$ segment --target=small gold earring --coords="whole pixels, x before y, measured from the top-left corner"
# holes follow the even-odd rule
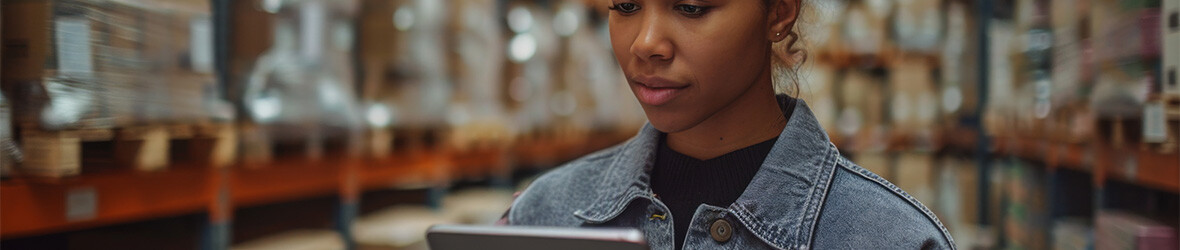
[[[776,33],[776,37],[779,36],[781,36],[781,33]]]

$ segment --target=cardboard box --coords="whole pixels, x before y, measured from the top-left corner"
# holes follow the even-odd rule
[[[811,108],[817,119],[823,128],[830,133],[838,131],[836,127],[837,108],[836,97],[833,92],[836,79],[836,71],[832,66],[821,63],[811,63],[810,65],[803,67],[804,72],[798,74],[800,78],[798,92],[797,96],[806,102]]]
[[[936,199],[937,196],[935,186],[935,160],[933,155],[929,153],[911,152],[900,153],[896,161],[894,183],[913,197],[924,204],[937,204]]]
[[[913,134],[928,131],[932,128],[940,110],[939,103],[935,90],[932,65],[922,58],[903,58],[892,64],[890,79],[891,98],[890,103],[890,119],[894,130],[907,134]]]
[[[841,110],[836,125],[841,136],[853,139],[854,145],[844,149],[855,150],[874,148],[883,144],[880,135],[885,116],[885,96],[880,78],[872,75],[868,72],[860,70],[850,70],[845,73],[843,81],[838,88],[840,93],[839,98]]]
[[[1163,93],[1174,95],[1180,95],[1180,1],[1162,1],[1161,14],[1161,25],[1160,30],[1162,33],[1162,62],[1163,60],[1162,85]]]
[[[56,68],[56,61],[49,57],[54,46],[50,41],[55,26],[53,11],[54,5],[48,1],[5,1],[0,4],[2,10],[3,23],[8,25],[3,28],[3,47],[5,56],[2,60],[2,70],[0,76],[7,91],[15,96],[17,87],[13,86],[19,81],[38,80],[43,76],[46,68]],[[87,25],[79,21],[72,23],[76,26]],[[18,22],[22,25],[11,25]]]
[[[0,177],[11,175],[10,174],[15,163],[14,159],[10,154],[12,147],[16,147],[15,141],[13,141],[11,111],[11,107],[1,90],[0,93]]]
[[[858,152],[854,155],[853,159],[857,164],[889,181],[895,181],[894,174],[894,163],[889,154],[882,152]]]
[[[954,157],[944,157],[939,159],[935,171],[938,177],[935,191],[938,195],[936,203],[924,203],[935,212],[951,233],[959,248],[967,249],[973,246],[978,233],[978,203],[980,199],[978,189],[979,179],[977,169],[973,164],[970,159]]]
[[[171,106],[176,102],[195,103],[210,97],[205,89],[216,86],[209,80],[195,84],[174,80],[173,76],[196,72],[207,79],[215,79],[212,70],[212,41],[207,2],[202,0],[133,2],[82,0],[3,1],[4,23],[9,25],[3,30],[4,56],[0,81],[11,96],[21,98],[14,101],[14,114],[21,124],[41,125],[44,129],[106,128],[145,123],[153,123],[197,119],[188,115],[206,109],[202,106]],[[182,91],[178,95],[175,89],[198,89],[202,91]],[[55,117],[42,117],[43,113],[57,114]]]
[[[1143,217],[1128,213],[1116,211],[1099,211],[1095,220],[1094,243],[1095,249],[1178,249],[1177,231],[1175,227],[1166,225]]]
[[[852,54],[869,54],[869,55],[882,53],[888,43],[887,35],[889,21],[887,21],[888,10],[882,10],[882,8],[888,9],[888,7],[873,7],[869,4],[863,2],[859,4],[851,4],[844,14],[846,19],[842,28],[841,34],[846,47]],[[891,4],[891,1],[875,1],[887,5]]]

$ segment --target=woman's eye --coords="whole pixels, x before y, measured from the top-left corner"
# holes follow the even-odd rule
[[[675,8],[683,13],[687,15],[696,16],[703,14],[705,12],[706,8],[704,7],[692,5],[677,5]]]
[[[616,4],[610,7],[609,9],[621,12],[621,13],[628,14],[633,13],[639,10],[639,6],[637,4],[631,3],[619,3],[621,4]]]

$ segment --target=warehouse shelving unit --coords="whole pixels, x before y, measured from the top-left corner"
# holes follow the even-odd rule
[[[1051,172],[1056,169],[1068,169],[1093,174],[1094,184],[1100,187],[1108,180],[1119,180],[1167,192],[1180,193],[1180,154],[1166,154],[1154,150],[1135,148],[1117,149],[1104,143],[1057,143],[1046,139],[1011,137],[997,137],[994,151],[997,155],[1014,157],[1044,164]]]
[[[1093,221],[1102,211],[1129,210],[1137,205],[1149,208],[1135,213],[1151,218],[1174,219],[1176,197],[1180,196],[1180,153],[1138,142],[1126,143],[1111,138],[1113,134],[1134,131],[1097,126],[1110,119],[1095,119],[1096,134],[1083,140],[1067,141],[1035,133],[1019,133],[1011,131],[990,134],[983,117],[987,112],[989,87],[993,77],[989,56],[979,56],[975,61],[978,74],[974,88],[975,109],[955,121],[936,125],[927,143],[916,143],[901,130],[883,132],[884,147],[867,149],[848,144],[849,140],[830,130],[829,135],[844,154],[855,156],[860,153],[883,154],[892,159],[899,154],[914,152],[931,153],[938,158],[948,157],[953,158],[969,157],[973,163],[976,195],[963,198],[974,200],[976,218],[970,219],[977,227],[984,247],[1004,247],[1008,240],[1003,235],[1010,212],[1002,201],[997,205],[996,197],[1005,195],[1003,186],[995,186],[993,176],[1004,173],[1006,165],[1015,164],[1032,167],[1033,171],[1043,174],[1045,178],[1035,185],[1048,198],[1047,217],[1037,219],[1044,225],[1051,225],[1055,220],[1067,217],[1080,217]],[[816,59],[838,69],[889,69],[897,57],[923,58],[933,65],[940,65],[937,56],[905,51],[886,45],[878,55],[855,55],[840,50],[815,53]],[[992,28],[996,2],[991,0],[971,1],[975,42],[972,48],[980,55],[992,55],[992,43],[1005,41],[993,41],[987,31]]]
[[[355,159],[332,156],[314,162],[299,158],[281,159],[265,164],[241,164],[220,168],[178,164],[160,172],[143,172],[130,169],[95,173],[85,173],[79,176],[56,179],[35,179],[21,178],[0,182],[0,196],[5,197],[0,207],[4,212],[0,222],[0,236],[7,239],[69,231],[186,214],[209,214],[209,235],[228,235],[228,223],[232,223],[234,208],[267,204],[324,196],[341,196],[341,208],[335,216],[346,222],[354,218],[361,191],[422,187],[444,187],[453,180],[460,178],[478,178],[492,176],[494,172],[512,170],[495,168],[504,164],[510,155],[538,158],[545,157],[557,162],[570,160],[608,142],[618,143],[624,138],[604,136],[600,143],[578,144],[550,142],[544,145],[565,150],[540,152],[522,151],[509,153],[504,149],[490,149],[467,152],[440,150],[397,153],[390,157],[378,159]],[[228,246],[228,239],[206,239],[210,249],[221,249]]]
[[[201,215],[206,219],[200,249],[227,249],[233,241],[235,212],[245,208],[311,199],[335,199],[334,210],[324,216],[333,219],[333,228],[353,247],[351,226],[358,216],[366,192],[414,189],[427,189],[427,203],[437,208],[440,198],[454,182],[469,180],[492,179],[491,183],[507,183],[515,170],[539,171],[620,142],[634,134],[634,130],[594,132],[584,140],[574,141],[551,138],[520,138],[514,144],[478,147],[464,150],[442,147],[406,150],[398,149],[388,157],[352,157],[330,154],[314,161],[299,157],[281,157],[271,162],[215,167],[176,161],[163,170],[146,172],[118,165],[63,178],[17,178],[0,181],[0,212],[0,239],[7,240],[33,236],[99,228],[176,216]],[[929,152],[969,155],[974,163],[978,194],[974,198],[978,213],[972,220],[983,228],[1002,230],[994,215],[1004,211],[996,211],[991,176],[1002,169],[999,165],[1012,161],[1030,162],[1046,174],[1044,186],[1050,201],[1048,221],[1067,215],[1095,217],[1098,211],[1114,207],[1125,185],[1173,197],[1180,195],[1180,152],[1169,153],[1135,146],[1118,146],[1106,141],[1064,142],[1042,137],[1012,134],[988,135],[983,121],[989,93],[991,41],[987,33],[991,26],[994,2],[990,0],[973,0],[977,33],[978,73],[975,110],[968,116],[934,130],[931,144],[915,143],[902,132],[886,132],[886,153]],[[881,54],[872,56],[821,52],[815,58],[841,68],[888,68],[895,57],[902,55],[924,59],[935,65],[939,65],[938,56],[908,53],[888,46]],[[233,45],[230,37],[231,0],[211,0],[212,6],[217,68],[219,72],[232,72],[227,64]],[[830,137],[843,151],[843,139],[834,134]],[[219,74],[219,82],[232,82],[228,74]]]

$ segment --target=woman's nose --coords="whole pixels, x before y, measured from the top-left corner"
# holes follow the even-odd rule
[[[667,34],[666,25],[670,22],[664,21],[659,21],[660,17],[654,14],[649,14],[643,17],[638,35],[636,36],[630,49],[630,52],[642,60],[649,61],[664,61],[671,60],[674,55],[674,47]]]

